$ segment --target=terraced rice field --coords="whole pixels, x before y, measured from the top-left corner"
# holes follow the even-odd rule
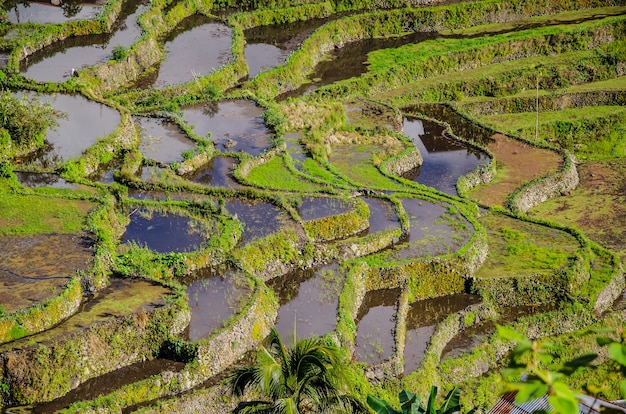
[[[497,322],[523,334],[563,343],[566,356],[595,345],[583,331],[589,327],[617,329],[624,321],[623,305],[626,218],[626,1],[513,0],[388,2],[248,2],[108,0],[107,4],[64,3],[43,14],[38,3],[3,2],[0,49],[0,319],[0,408],[25,412],[229,412],[241,401],[229,394],[223,380],[238,363],[252,359],[274,325],[287,342],[314,334],[337,344],[349,366],[356,396],[364,402],[370,392],[393,402],[402,388],[425,397],[434,383],[445,389],[461,386],[463,411],[488,409],[502,393],[500,377],[510,345],[493,333]],[[615,375],[605,362],[593,374],[610,400],[620,397]],[[586,371],[571,378],[571,387],[582,388]]]

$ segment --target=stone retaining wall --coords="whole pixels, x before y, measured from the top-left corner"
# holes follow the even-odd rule
[[[546,177],[535,180],[520,188],[509,200],[510,207],[513,211],[520,212],[525,212],[549,199],[563,194],[575,189],[580,181],[576,167],[576,160],[574,156],[568,152],[564,152],[566,158],[563,170],[557,172]]]

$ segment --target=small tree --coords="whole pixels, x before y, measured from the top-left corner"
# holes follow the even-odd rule
[[[285,347],[276,329],[272,328],[266,344],[258,351],[256,365],[238,368],[228,377],[232,394],[243,397],[247,389],[251,389],[263,399],[240,402],[232,413],[327,413],[367,412],[365,406],[359,401],[347,395],[348,385],[345,374],[346,366],[337,346],[325,343],[321,338],[311,338],[299,340],[290,348]]]

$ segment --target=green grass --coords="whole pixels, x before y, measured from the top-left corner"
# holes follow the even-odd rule
[[[333,147],[333,153],[331,156],[331,162],[335,168],[355,183],[372,188],[394,190],[406,190],[406,187],[382,174],[374,164],[372,160],[376,153],[381,150],[376,146],[361,144],[362,145],[338,146]]]
[[[256,167],[248,174],[247,181],[252,184],[264,188],[292,191],[300,191],[315,192],[321,190],[322,187],[311,182],[299,178],[290,171],[285,164],[282,157],[275,157],[270,160]]]
[[[476,273],[477,277],[485,278],[542,274],[549,274],[565,265],[568,261],[580,247],[578,241],[571,235],[562,231],[545,226],[514,219],[503,215],[492,213],[481,218],[481,222],[487,229],[489,252],[488,258]]]
[[[52,233],[68,233],[81,231],[84,227],[88,211],[96,206],[89,202],[46,197],[34,195],[20,195],[0,193],[0,236],[13,235],[26,235]]]

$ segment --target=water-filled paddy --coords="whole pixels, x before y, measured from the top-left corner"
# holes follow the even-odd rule
[[[164,119],[141,117],[132,118],[139,128],[141,141],[139,149],[144,157],[150,159],[158,161],[159,163],[168,164],[175,162],[179,162],[183,160],[183,152],[193,150],[196,146],[195,142],[188,138],[175,123]]]
[[[30,1],[25,1],[13,1],[5,2],[3,7],[6,11],[8,20],[13,24],[26,23],[37,23],[41,24],[54,23],[60,23],[75,20],[94,19],[101,13],[102,5],[100,1],[86,2],[75,0],[64,1],[62,5],[54,7],[51,3]]]
[[[404,123],[404,133],[413,141],[423,158],[423,162],[421,166],[404,174],[403,177],[453,195],[457,195],[456,184],[459,177],[467,174],[480,166],[487,164],[490,159],[486,154],[466,144],[452,138],[444,134],[444,127],[434,122],[411,117],[406,117]]]
[[[218,23],[203,15],[193,15],[182,22],[172,31],[166,40],[164,46],[167,54],[158,69],[158,75],[153,79],[144,79],[141,86],[146,87],[151,85],[155,87],[161,87],[191,82],[199,76],[205,76],[218,69],[232,58],[231,47],[231,29],[223,24]]]
[[[232,269],[222,270],[215,272],[209,269],[200,269],[190,276],[187,283],[187,289],[188,301],[191,312],[191,320],[187,330],[187,336],[192,341],[197,341],[208,337],[217,330],[223,327],[225,322],[238,311],[248,298],[250,293],[250,289],[246,276]]]
[[[233,172],[238,163],[236,159],[232,157],[218,156],[213,156],[207,164],[195,171],[186,175],[186,178],[194,182],[214,187],[222,187],[236,189],[240,187],[240,185],[233,177]]]
[[[337,310],[339,295],[344,279],[344,275],[337,263],[316,268],[303,270],[299,269],[269,281],[267,285],[275,291],[280,303],[280,307],[276,323],[276,327],[285,343],[293,343],[294,329],[298,339],[306,338],[312,336],[322,336],[334,330],[336,325]]]
[[[267,236],[276,232],[291,221],[287,212],[272,204],[266,202],[240,199],[227,200],[225,206],[228,213],[243,223],[244,228],[240,243],[245,244],[257,239]]]
[[[199,249],[207,237],[204,229],[204,225],[185,215],[140,209],[134,209],[130,215],[130,221],[122,238],[122,244],[131,242],[159,253],[182,252],[190,251]]]
[[[25,58],[20,64],[22,74],[26,77],[42,82],[63,82],[73,75],[73,70],[78,71],[86,67],[103,64],[113,58],[113,52],[116,47],[128,48],[138,39],[142,32],[136,18],[148,9],[148,5],[143,5],[137,0],[130,0],[125,3],[119,17],[110,34],[73,36],[44,48]],[[35,1],[32,5],[39,5]]]
[[[53,167],[56,163],[69,160],[80,155],[100,138],[104,137],[113,132],[120,122],[121,118],[119,112],[107,106],[78,95],[39,95],[29,92],[25,94],[31,99],[36,97],[41,103],[48,103],[66,116],[57,120],[59,124],[56,128],[47,130],[45,139],[49,146],[23,159],[23,163],[31,163],[44,168]]]
[[[244,152],[254,156],[258,155],[265,150],[271,147],[271,131],[264,125],[263,115],[264,109],[257,106],[254,102],[246,100],[228,100],[219,103],[213,102],[186,107],[182,109],[183,114],[182,118],[188,125],[192,126],[195,134],[203,138],[213,141],[217,150],[221,151]]]
[[[415,302],[410,306],[406,319],[406,326],[404,358],[404,374],[406,375],[416,370],[423,358],[431,337],[435,330],[436,325],[443,320],[449,315],[459,311],[473,304],[479,303],[481,299],[479,296],[467,294],[455,294],[436,298],[423,300]]]
[[[395,332],[397,306],[400,293],[400,289],[387,289],[367,292],[359,309],[356,320],[357,328],[355,354],[358,360],[370,364],[374,364],[382,362],[391,356],[395,349],[394,330]]]

